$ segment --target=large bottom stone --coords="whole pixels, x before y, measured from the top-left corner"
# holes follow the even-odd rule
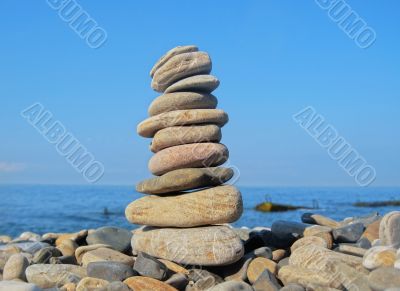
[[[226,226],[206,226],[208,227],[186,228],[182,229],[166,228],[159,229],[159,228],[146,227],[135,232],[132,238],[132,248],[134,253],[141,251],[149,254],[158,258],[170,260],[181,264],[209,266],[227,265],[236,262],[243,256],[244,250],[242,243],[240,239],[233,230]]]
[[[125,211],[126,217],[130,222],[136,224],[163,227],[189,227],[213,224],[231,223],[235,221],[241,216],[243,209],[241,194],[234,186],[220,186],[200,191],[193,192],[180,195],[163,197],[155,196],[145,196],[129,204]]]

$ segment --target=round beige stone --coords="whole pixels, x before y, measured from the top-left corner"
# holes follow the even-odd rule
[[[327,243],[323,238],[315,236],[307,236],[309,237],[305,237],[301,238],[295,242],[293,244],[291,247],[291,252],[293,252],[298,248],[307,245],[312,245],[319,246],[324,248],[328,248],[328,244]]]
[[[211,60],[209,56],[206,52],[199,51],[193,52],[184,53],[173,56],[155,71],[152,81],[151,86],[155,91],[161,92],[165,91],[168,87],[177,81],[190,76],[202,74],[208,74],[211,72],[212,66]]]
[[[219,186],[214,188],[173,196],[160,197],[158,196],[145,196],[129,204],[125,212],[128,221],[135,224],[163,227],[190,227],[214,224],[230,223],[239,219],[243,211],[243,207],[241,195],[237,188],[230,186]]]
[[[107,281],[102,279],[89,277],[85,277],[79,282],[76,288],[76,291],[80,291],[97,290],[101,288],[105,287],[110,283]]]
[[[212,167],[210,168],[191,168],[175,170],[167,173],[159,177],[157,177],[140,182],[136,187],[136,191],[139,192],[149,194],[167,194],[187,190],[221,185],[231,179],[234,174],[233,170],[229,168],[217,167]]]
[[[216,97],[210,94],[205,93],[189,92],[176,92],[174,93],[169,93],[162,95],[158,97],[151,103],[149,107],[148,112],[150,116],[154,116],[163,113],[178,110],[201,109],[214,109],[217,107],[218,101]]]
[[[98,249],[99,248],[108,248],[112,249],[112,247],[108,245],[104,244],[94,244],[92,245],[81,246],[79,247],[75,250],[75,257],[78,263],[80,264],[82,260],[82,256],[87,252]]]
[[[175,92],[182,91],[189,91],[210,93],[218,87],[220,83],[218,79],[214,76],[210,75],[196,75],[178,81],[170,86],[165,90],[165,93]]]
[[[151,117],[143,121],[137,126],[137,130],[138,134],[144,137],[152,137],[160,130],[168,127],[177,126],[186,126],[202,124],[214,124],[222,128],[228,121],[228,116],[223,110],[215,109],[192,109],[190,110],[179,110],[167,112]]]
[[[201,168],[218,166],[226,162],[229,156],[229,152],[225,145],[214,143],[197,143],[195,144],[189,144],[176,146],[164,149],[156,153],[150,160],[148,165],[150,172],[155,175],[159,176],[174,170],[188,168]]]
[[[3,280],[10,280],[19,279],[23,281],[25,281],[26,280],[25,271],[29,265],[29,261],[28,260],[24,255],[20,254],[13,254],[7,261],[4,267],[3,272]]]
[[[111,261],[118,262],[131,266],[133,266],[134,262],[134,258],[109,248],[98,248],[96,249],[85,253],[82,257],[82,265],[85,266],[92,262]]]
[[[364,267],[370,270],[373,270],[380,267],[393,267],[396,260],[396,252],[397,250],[391,247],[385,246],[377,246],[371,248],[367,250],[363,257],[363,263]]]
[[[178,46],[170,50],[159,59],[156,63],[151,70],[150,75],[152,78],[154,75],[155,71],[163,65],[170,59],[174,56],[177,55],[184,53],[193,52],[198,51],[198,50],[197,46],[192,45],[189,45],[185,46]]]
[[[147,227],[137,230],[132,238],[132,248],[134,253],[141,251],[156,257],[173,261],[179,264],[188,265],[213,266],[218,266],[231,264],[236,262],[243,256],[244,250],[242,242],[238,235],[231,229],[226,226],[205,226],[207,227],[185,228],[157,228]]]
[[[212,124],[206,125],[184,126],[179,126],[169,127],[158,131],[155,135],[151,143],[150,147],[151,151],[155,153],[163,149],[174,146],[179,145],[196,143],[207,142],[212,142],[217,143],[221,140],[222,136],[220,127]]]

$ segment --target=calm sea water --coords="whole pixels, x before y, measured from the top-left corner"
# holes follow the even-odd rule
[[[128,223],[124,216],[124,210],[127,204],[143,195],[134,192],[133,187],[123,186],[84,186],[0,185],[0,234],[16,236],[25,231],[31,231],[41,234],[48,232],[72,232],[84,229],[96,228],[104,225],[115,226],[131,229],[138,227]],[[395,207],[365,208],[352,207],[352,203],[359,201],[378,201],[394,199],[400,199],[400,188],[299,188],[295,187],[289,188],[276,187],[264,188],[239,187],[243,195],[245,209],[241,219],[233,225],[250,227],[261,226],[270,226],[272,222],[279,219],[300,221],[301,214],[310,210],[300,210],[277,213],[262,213],[254,210],[255,205],[269,199],[276,203],[282,203],[312,207],[315,200],[319,207],[315,212],[340,220],[350,216],[360,216],[376,211],[382,214],[399,209]],[[109,214],[104,214],[106,209]]]

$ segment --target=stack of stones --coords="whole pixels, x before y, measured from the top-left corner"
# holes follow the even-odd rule
[[[137,191],[149,195],[132,202],[126,209],[126,217],[132,223],[146,226],[136,231],[132,239],[133,253],[143,252],[158,258],[165,259],[188,265],[216,266],[234,263],[242,257],[244,252],[243,244],[237,234],[229,227],[223,224],[234,222],[241,216],[243,209],[241,194],[235,187],[223,184],[230,180],[234,174],[231,168],[218,167],[227,161],[229,153],[225,145],[221,144],[221,129],[228,121],[228,116],[224,111],[217,109],[217,98],[211,94],[219,85],[218,79],[210,74],[212,65],[209,55],[205,52],[199,51],[196,46],[179,46],[167,52],[154,66],[150,74],[152,78],[151,88],[162,94],[151,103],[148,112],[150,117],[139,124],[137,128],[138,134],[147,138],[153,138],[150,148],[154,155],[149,162],[149,169],[156,177],[143,181],[137,185]]]

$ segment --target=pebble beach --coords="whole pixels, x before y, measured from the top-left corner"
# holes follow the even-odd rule
[[[148,118],[137,125],[137,132],[141,137],[151,139],[149,149],[153,154],[148,163],[148,170],[152,176],[138,183],[135,190],[143,195],[127,203],[124,215],[132,227],[106,226],[72,232],[39,233],[24,232],[15,237],[0,235],[0,291],[13,290],[29,291],[48,290],[82,291],[87,290],[161,290],[211,291],[338,290],[400,290],[400,211],[391,211],[382,215],[375,212],[362,216],[355,215],[338,219],[312,212],[305,212],[295,220],[274,220],[271,225],[260,225],[256,227],[238,227],[234,225],[242,216],[245,211],[242,194],[237,186],[229,184],[236,173],[225,164],[229,159],[229,146],[221,143],[223,126],[229,122],[228,113],[219,108],[218,98],[212,94],[221,82],[212,73],[212,61],[208,53],[193,45],[174,47],[160,58],[150,71],[151,87],[161,94],[153,100],[148,109]]]

